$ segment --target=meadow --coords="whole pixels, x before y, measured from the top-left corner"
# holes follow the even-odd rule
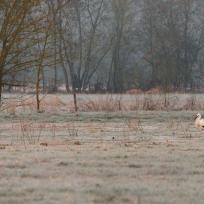
[[[199,204],[203,203],[204,197],[204,137],[204,133],[194,127],[194,116],[196,112],[204,110],[204,95],[171,94],[167,95],[78,95],[79,112],[74,114],[72,96],[60,95],[49,95],[42,98],[42,113],[36,113],[34,97],[27,95],[20,97],[13,95],[6,95],[0,116],[0,204],[18,204],[40,203],[45,204],[68,203],[79,204],[83,203],[92,204],[118,204],[122,203],[133,204],[189,204],[194,203]]]

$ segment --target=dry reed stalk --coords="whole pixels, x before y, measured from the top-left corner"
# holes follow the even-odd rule
[[[144,131],[141,120],[139,119],[128,119],[127,122],[127,126],[131,131],[144,133]]]
[[[27,142],[29,144],[35,144],[40,141],[40,139],[43,129],[45,129],[46,125],[47,124],[40,124],[34,123],[31,121],[27,122],[27,121],[20,120],[20,138],[19,138],[21,143],[23,143],[26,148],[26,146]]]
[[[121,97],[117,98],[115,98],[111,96],[112,97],[106,97],[105,99],[91,100],[90,100],[85,103],[81,103],[80,105],[80,109],[81,111],[90,112],[103,112],[101,111],[110,112],[115,112],[124,110],[123,103],[122,104],[122,99]]]
[[[69,137],[75,137],[79,136],[79,130],[76,125],[75,123],[70,123],[72,124],[67,123],[64,127],[65,128],[67,132]]]

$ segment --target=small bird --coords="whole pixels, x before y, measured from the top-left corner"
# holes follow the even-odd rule
[[[203,120],[200,113],[197,113],[195,117],[195,127],[199,129],[204,130],[204,118]]]

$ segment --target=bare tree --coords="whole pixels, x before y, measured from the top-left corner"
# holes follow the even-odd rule
[[[71,1],[67,9],[66,6],[61,12],[60,21],[64,24],[58,29],[60,32],[60,37],[62,41],[62,47],[63,57],[69,69],[63,72],[69,74],[70,74],[71,83],[73,88],[77,91],[81,91],[86,89],[91,79],[99,67],[104,58],[110,49],[110,45],[103,45],[100,38],[98,31],[100,25],[101,19],[103,12],[103,8],[104,0],[96,1],[87,1],[85,2],[81,1]]]
[[[35,25],[39,23],[42,19],[42,16],[38,15],[37,7],[40,5],[40,1],[28,1],[24,0],[20,1],[16,0],[9,1],[1,1],[0,12],[0,98],[1,100],[2,90],[3,86],[7,84],[5,77],[18,72],[28,67],[33,65],[36,61],[36,57],[30,54],[32,49],[36,43],[34,39],[35,33],[37,32],[36,28],[39,29]]]
[[[123,73],[122,56],[122,48],[124,43],[123,42],[125,31],[125,27],[127,20],[128,8],[130,5],[130,1],[116,0],[112,0],[113,21],[113,39],[112,52],[111,54],[112,56],[110,68],[108,85],[108,89],[114,92],[122,92],[123,90],[123,84],[124,77]]]
[[[203,43],[197,39],[201,39],[201,33],[199,27],[198,19],[194,16],[196,8],[196,1],[192,0],[185,0],[179,1],[145,0],[143,6],[143,10],[140,27],[141,31],[140,37],[144,43],[143,45],[144,57],[145,61],[150,65],[152,72],[151,86],[161,86],[166,89],[173,88],[186,88],[192,85],[192,74],[193,68],[198,59],[198,54],[203,47]]]

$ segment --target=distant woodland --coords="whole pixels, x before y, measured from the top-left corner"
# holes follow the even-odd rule
[[[10,92],[16,87],[22,90],[34,90],[38,93],[57,92],[62,86],[66,92],[99,92],[122,93],[132,89],[139,89],[146,90],[157,87],[166,91],[199,89],[204,87],[204,0],[198,0],[28,0],[0,0],[0,97],[3,90]]]

